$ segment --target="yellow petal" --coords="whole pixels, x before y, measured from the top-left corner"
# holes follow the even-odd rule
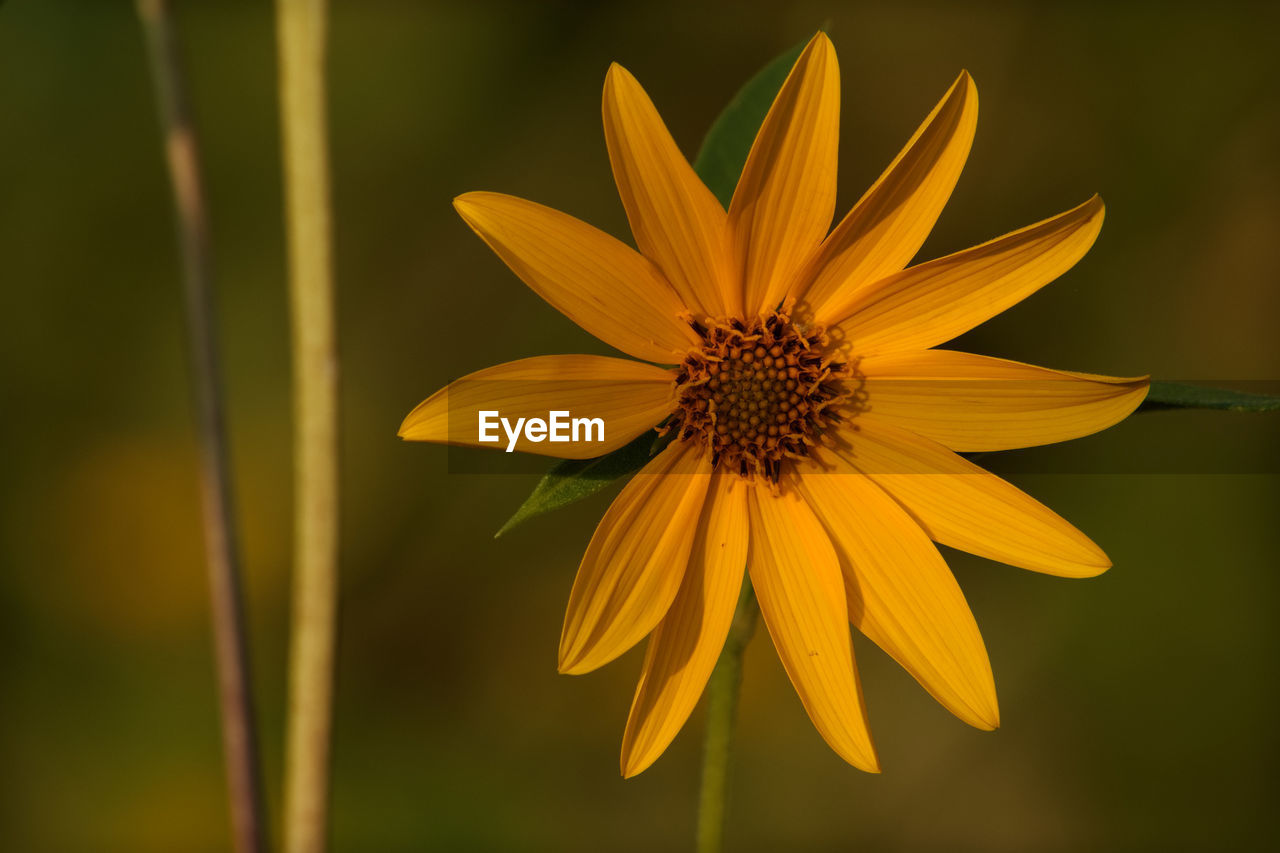
[[[891,423],[935,440],[955,451],[968,452],[1000,450],[1036,446],[1077,438],[1108,428],[1128,416],[1146,396],[1150,378],[1119,378],[1053,370],[1017,362],[954,351],[930,350],[869,357],[858,364],[866,378],[864,388],[868,403],[866,418]]]
[[[920,249],[949,198],[967,158],[977,124],[977,90],[967,72],[962,72],[940,103],[933,110],[894,161],[832,232],[798,284],[800,297],[814,317],[821,321],[828,317],[824,310],[828,302],[839,305],[848,301],[856,290],[904,268]]]
[[[835,51],[825,33],[818,33],[803,51],[778,94],[756,138],[729,207],[729,227],[743,280],[744,306],[748,317],[777,306],[802,266],[816,250],[830,226],[835,204],[839,109],[839,76]]]
[[[885,424],[859,419],[857,432],[850,435],[848,448],[838,451],[855,468],[867,474],[905,507],[930,537],[941,544],[1021,568],[1066,577],[1091,577],[1102,573],[1112,564],[1104,552],[1079,530],[1045,506],[1001,478],[986,471],[931,440]]]
[[[848,597],[850,621],[906,669],[942,705],[970,725],[987,730],[997,728],[999,720],[993,677],[984,643],[964,597],[949,568],[918,523],[873,481],[827,451],[815,452],[816,465],[808,464],[798,471],[799,489],[825,526],[840,558]]]
[[[398,432],[403,439],[507,450],[510,438],[498,418],[504,418],[519,437],[514,449],[534,454],[574,459],[595,458],[622,446],[659,424],[674,408],[673,374],[669,370],[630,360],[588,355],[557,355],[523,359],[480,370],[454,382],[417,406],[405,419]],[[601,419],[602,425],[581,424],[577,441],[553,442],[549,438],[531,442],[517,424],[519,418],[549,420],[552,411],[569,413],[568,437],[573,438],[573,419]],[[480,441],[482,411],[489,426],[485,433],[494,441]],[[604,441],[595,441],[602,430]]]
[[[568,215],[530,201],[496,193],[472,192],[456,198],[453,205],[465,221],[533,291],[592,335],[634,357],[665,364],[677,363],[686,351],[699,345],[699,339],[680,316],[685,307],[653,263],[615,238]]]
[[[603,104],[604,129],[615,180],[639,250],[658,265],[684,304],[699,316],[726,317],[723,276],[726,269],[726,213],[682,155],[649,98],[633,76],[616,63],[610,67],[604,87]]]
[[[854,664],[844,584],[836,554],[825,530],[810,508],[793,489],[772,494],[766,484],[757,482],[749,499],[751,526],[748,566],[763,618],[785,669],[815,727],[832,749],[846,761],[869,772],[879,772],[879,765],[869,731],[861,688]]]
[[[601,520],[584,555],[571,593],[560,642],[559,671],[577,675],[593,670],[621,655],[652,630],[668,611],[684,576],[711,473],[710,460],[704,448],[692,442],[675,441],[644,467],[624,488]]]
[[[621,759],[622,776],[629,778],[643,771],[661,755],[686,721],[697,702],[719,657],[734,616],[746,565],[748,538],[747,484],[739,476],[716,474],[712,478],[685,578],[670,609],[650,639],[623,740]]]
[[[846,343],[852,353],[864,355],[929,348],[948,341],[1014,305],[1071,268],[1091,247],[1102,224],[1104,207],[1096,195],[1090,201],[1060,215],[964,251],[911,267],[852,293],[841,304],[829,303],[823,311],[833,324],[832,334]]]

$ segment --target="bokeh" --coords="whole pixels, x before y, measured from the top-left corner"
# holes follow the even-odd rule
[[[975,77],[983,105],[967,171],[922,256],[945,254],[1048,216],[1101,192],[1109,212],[1097,247],[1059,282],[965,337],[962,348],[1061,368],[1227,384],[1280,377],[1280,114],[1275,4],[936,3],[333,2],[330,84],[343,397],[342,613],[335,742],[335,850],[677,850],[691,847],[702,710],[658,763],[633,781],[619,779],[616,756],[641,657],[637,651],[585,678],[555,674],[556,639],[576,565],[609,493],[492,539],[537,479],[492,455],[488,473],[452,473],[445,449],[399,442],[395,428],[413,405],[452,378],[502,360],[552,352],[609,352],[527,291],[456,218],[449,201],[464,190],[498,190],[536,199],[627,237],[599,125],[600,86],[612,60],[641,79],[688,155],[733,91],[766,61],[827,24],[842,61],[841,211],[878,175],[963,67]],[[150,78],[131,3],[11,0],[0,7],[0,735],[3,752],[0,828],[7,850],[196,851],[228,848],[176,251]],[[884,774],[872,777],[845,766],[814,733],[761,630],[748,653],[728,834],[730,850],[1074,850],[1255,849],[1274,834],[1280,469],[1277,415],[1146,413],[1049,457],[1018,451],[993,464],[1102,544],[1116,567],[1096,581],[1055,580],[948,551],[991,651],[1004,727],[982,734],[953,719],[877,649],[855,640]],[[269,800],[278,833],[290,538],[290,407],[272,8],[268,2],[189,3],[179,5],[210,196],[227,392]]]

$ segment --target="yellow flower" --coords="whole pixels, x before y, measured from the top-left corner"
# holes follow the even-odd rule
[[[836,194],[839,82],[835,49],[818,33],[800,56],[762,124],[727,212],[694,174],[635,78],[616,64],[609,69],[603,95],[604,128],[613,171],[639,251],[561,212],[496,193],[467,193],[454,202],[460,215],[528,286],[587,331],[639,361],[584,355],[543,356],[483,369],[434,394],[407,417],[399,434],[407,439],[478,446],[477,413],[491,409],[514,421],[563,410],[605,419],[604,442],[554,443],[518,436],[514,449],[567,458],[598,457],[663,424],[673,438],[621,491],[594,532],[572,589],[560,644],[560,671],[584,674],[651,636],[623,741],[622,773],[631,777],[663,753],[694,707],[723,646],[747,568],[768,632],[814,726],[837,754],[858,768],[879,771],[852,651],[849,622],[891,655],[954,715],[983,730],[998,726],[996,695],[986,649],[961,591],[933,541],[1029,570],[1070,577],[1097,576],[1111,561],[1088,538],[1036,500],[957,454],[1048,444],[1089,434],[1123,420],[1145,397],[1148,381],[1070,373],[935,348],[1016,303],[1070,268],[1093,245],[1104,209],[1097,196],[1065,213],[967,250],[908,268],[952,191],[971,145],[978,105],[973,81],[963,72],[883,175],[829,234]]]

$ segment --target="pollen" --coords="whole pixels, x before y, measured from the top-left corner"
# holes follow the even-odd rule
[[[760,476],[776,483],[786,459],[804,459],[824,431],[841,418],[836,408],[855,397],[846,387],[851,372],[845,363],[831,360],[825,331],[820,327],[801,327],[792,323],[789,315],[775,312],[749,323],[738,319],[712,325],[695,324],[694,329],[705,339],[703,348],[689,353],[677,372],[677,439],[703,441],[710,447],[715,467],[747,477]]]

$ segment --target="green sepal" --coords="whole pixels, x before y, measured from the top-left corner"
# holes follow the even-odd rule
[[[720,114],[707,133],[693,166],[696,173],[727,210],[754,140],[769,110],[791,69],[808,42],[797,45],[774,59],[746,83]]]
[[[1192,408],[1221,410],[1235,412],[1257,412],[1280,411],[1280,396],[1246,392],[1171,382],[1153,381],[1147,396],[1139,408],[1139,412],[1159,410]]]
[[[526,521],[586,498],[605,488],[620,478],[629,476],[638,471],[670,442],[672,435],[660,436],[648,431],[626,445],[610,453],[589,460],[564,460],[557,463],[539,482],[529,496],[514,514],[495,534],[496,539]]]

